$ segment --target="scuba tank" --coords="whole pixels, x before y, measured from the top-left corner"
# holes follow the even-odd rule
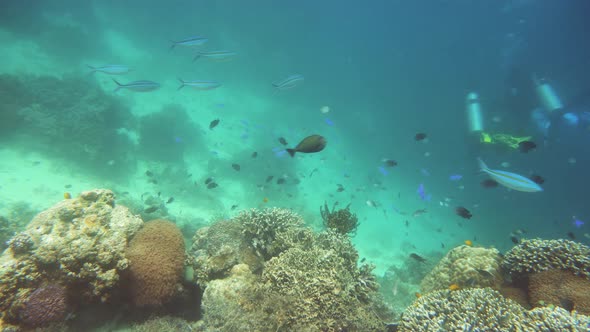
[[[469,129],[470,133],[478,133],[483,131],[483,120],[482,111],[478,96],[476,92],[471,92],[467,95],[466,102],[466,108],[468,120]]]
[[[563,109],[563,104],[561,100],[551,85],[544,79],[537,79],[536,76],[533,76],[533,81],[537,95],[541,104],[546,110],[550,112],[557,111]]]

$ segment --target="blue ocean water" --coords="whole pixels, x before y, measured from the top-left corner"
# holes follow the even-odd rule
[[[76,193],[95,188],[113,189],[122,203],[131,205],[146,219],[165,216],[191,232],[216,218],[227,218],[246,208],[283,207],[295,210],[315,229],[321,228],[320,205],[349,205],[361,222],[352,240],[363,259],[375,263],[377,276],[401,262],[412,252],[436,258],[468,239],[478,246],[509,250],[519,238],[572,239],[586,244],[590,243],[590,208],[587,204],[590,162],[590,49],[587,42],[589,3],[585,1],[375,1],[369,2],[343,1],[174,1],[131,1],[6,1],[0,12],[0,143],[0,215],[8,215],[21,208],[24,220],[61,200],[64,192]],[[544,180],[541,192],[521,192],[504,187],[486,188],[480,183],[490,177],[480,172],[476,158],[482,158],[490,168]],[[537,146],[529,152],[500,142],[484,143],[480,132],[469,132],[466,96],[473,91],[479,95],[484,133],[527,138]],[[323,151],[291,157],[284,150],[312,134],[324,135],[328,143]],[[558,111],[545,110],[534,83],[534,77],[544,79],[564,105]],[[113,79],[122,84],[143,80],[158,83],[160,87],[144,92],[118,88]],[[115,75],[89,69],[109,65],[123,65],[130,71]],[[170,45],[195,36],[208,39],[201,46]],[[215,82],[214,87],[182,87],[179,80]],[[304,78],[283,88],[272,85],[295,74]],[[229,58],[193,57],[212,51],[231,52]],[[547,129],[531,118],[538,109],[550,125]],[[144,210],[157,202],[171,200],[152,215]],[[456,213],[461,206],[473,215],[469,220]],[[208,177],[219,186],[208,189]]]

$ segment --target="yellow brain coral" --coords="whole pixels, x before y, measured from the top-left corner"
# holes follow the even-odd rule
[[[134,302],[137,306],[154,305],[159,305],[168,301],[174,296],[184,268],[185,250],[184,241],[181,233],[174,223],[164,220],[156,220],[146,223],[131,241],[126,254],[129,260],[130,282],[131,291]]]

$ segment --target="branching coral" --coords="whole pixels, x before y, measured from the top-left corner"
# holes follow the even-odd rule
[[[243,211],[233,219],[241,224],[242,230],[246,240],[254,249],[258,255],[267,260],[277,255],[298,243],[309,242],[310,238],[307,236],[308,232],[302,231],[304,223],[303,219],[297,214],[288,209],[274,208],[260,210],[254,209]]]
[[[505,298],[499,293],[489,288],[452,291],[445,290],[432,292],[420,298],[403,313],[399,331],[405,332],[424,331],[587,331],[590,321],[587,316],[570,313],[562,309],[545,308],[528,311],[515,302]]]
[[[582,275],[590,279],[590,247],[584,245],[576,242],[562,239],[558,240],[552,240],[532,239],[530,240],[524,240],[519,244],[511,249],[504,257],[503,266],[513,277],[518,278],[533,272],[540,272],[552,269],[570,270],[577,275]]]
[[[126,253],[129,260],[130,285],[134,303],[139,306],[150,305],[160,305],[170,300],[176,293],[183,272],[185,259],[184,242],[181,232],[173,223],[163,220],[156,220],[146,223],[130,242],[129,247]]]
[[[331,212],[325,202],[323,207],[320,207],[320,211],[323,221],[324,226],[328,229],[332,229],[339,233],[344,234],[353,234],[355,233],[359,223],[356,214],[352,213],[349,208],[351,204],[349,204],[343,209],[335,210],[335,204],[333,207]]]

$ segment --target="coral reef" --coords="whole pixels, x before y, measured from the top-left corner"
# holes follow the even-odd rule
[[[66,317],[67,301],[65,289],[58,285],[48,285],[46,286],[42,286],[31,293],[20,311],[20,319],[26,326],[33,327],[38,327],[47,325],[54,322],[62,321]]]
[[[570,271],[554,269],[530,274],[529,276],[528,293],[532,306],[539,306],[550,305],[561,306],[570,311],[575,310],[580,313],[586,315],[590,315],[590,280],[584,276],[577,276]]]
[[[17,255],[11,250],[6,250],[0,257],[0,309],[10,321],[17,317],[16,310],[23,299],[29,293],[47,283],[58,283],[66,287],[69,293],[75,294],[76,302],[108,301],[119,284],[121,272],[128,268],[128,259],[124,256],[128,241],[142,225],[143,221],[129,212],[127,208],[115,204],[113,193],[108,190],[99,189],[81,193],[79,197],[62,201],[50,208],[38,214],[18,237],[28,237],[33,243],[32,248]]]
[[[528,311],[513,301],[505,298],[498,292],[489,288],[452,291],[435,291],[420,298],[404,312],[398,331],[520,331],[586,331],[590,323],[590,317],[569,312],[560,308],[539,308]]]
[[[356,215],[349,210],[350,204],[349,204],[343,209],[335,210],[335,204],[330,212],[326,202],[324,206],[320,208],[320,212],[322,217],[323,223],[325,228],[334,230],[339,233],[344,234],[355,234],[356,230],[358,226],[358,219]]]
[[[347,330],[378,331],[384,328],[384,320],[392,318],[378,295],[378,285],[370,265],[357,266],[358,254],[347,235],[332,230],[317,235],[304,226],[301,217],[291,211],[283,209],[245,210],[230,221],[219,221],[207,228],[197,231],[191,251],[197,282],[205,288],[202,304],[203,314],[202,331],[271,331],[282,330],[305,331],[340,331]]]
[[[582,275],[590,279],[590,247],[584,245],[573,241],[561,239],[555,240],[529,239],[531,240],[524,240],[509,251],[504,257],[503,266],[506,271],[515,279],[526,277],[529,273],[536,272],[540,272],[552,269],[570,270],[577,275]]]
[[[242,233],[242,225],[234,221],[226,221],[222,220],[215,223],[210,226],[199,229],[195,234],[192,240],[193,242],[190,253],[193,261],[192,263],[195,273],[195,280],[200,286],[205,287],[210,280],[221,279],[227,277],[232,267],[240,263],[245,263],[253,270],[259,271],[262,267],[263,263],[263,259],[255,253],[254,248],[248,245]]]
[[[283,251],[293,246],[297,243],[309,241],[307,234],[303,229],[304,221],[300,216],[289,210],[277,208],[270,208],[261,210],[253,209],[240,212],[234,219],[236,221],[241,224],[243,233],[248,244],[254,248],[257,254],[267,260],[279,254]]]
[[[464,245],[451,249],[447,254],[427,276],[422,280],[421,287],[423,294],[437,290],[448,289],[450,285],[457,284],[460,288],[481,287],[491,287],[495,289],[499,289],[503,281],[501,269],[501,259],[500,254],[495,248],[488,249],[480,247],[472,247]]]
[[[31,236],[25,233],[18,233],[7,242],[8,246],[11,250],[14,255],[19,255],[24,254],[28,252],[33,248],[34,244],[33,240],[32,240]]]
[[[174,223],[164,220],[155,220],[146,223],[132,239],[126,252],[129,263],[130,286],[134,303],[139,306],[152,305],[160,305],[169,301],[176,294],[184,270],[185,252],[184,240],[180,231]]]
[[[133,148],[132,143],[128,138],[117,133],[118,129],[133,125],[131,112],[112,96],[105,94],[97,84],[83,77],[72,76],[61,78],[47,76],[35,77],[22,77],[3,75],[0,79],[0,87],[9,86],[10,94],[0,94],[1,102],[10,105],[1,111],[0,122],[9,124],[14,132],[29,139],[19,141],[28,148],[73,160],[96,172],[106,172],[110,175],[122,173],[132,165],[127,152]],[[103,167],[110,161],[116,163],[118,167]]]
[[[167,331],[184,332],[190,332],[194,331],[194,330],[190,323],[183,319],[177,317],[169,316],[161,316],[157,317],[154,317],[147,320],[145,322],[133,324],[129,332],[163,332]]]

